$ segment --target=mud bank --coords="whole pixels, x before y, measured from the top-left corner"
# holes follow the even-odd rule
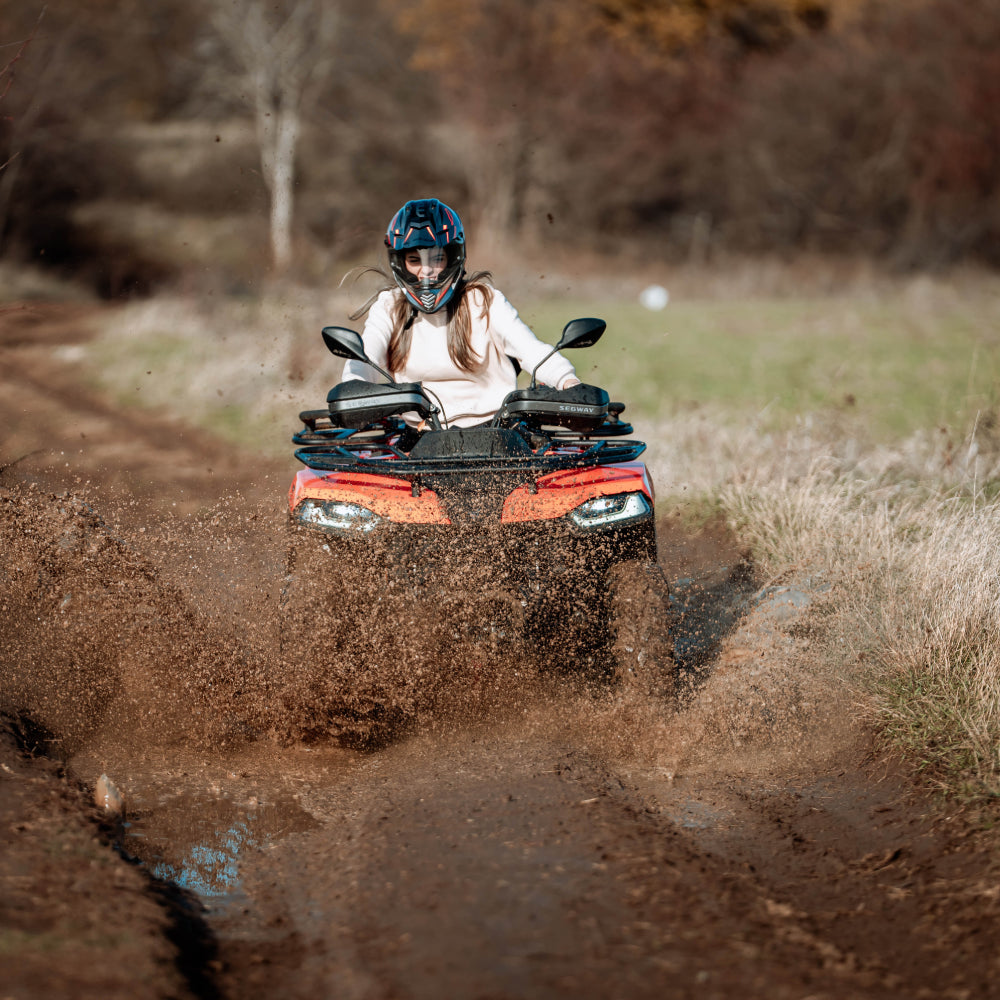
[[[210,934],[202,922],[198,901],[155,879],[140,866],[126,863],[113,845],[119,833],[114,820],[96,807],[91,794],[64,776],[62,764],[53,759],[50,737],[23,721],[0,717],[0,879],[4,888],[0,902],[0,974],[4,996],[20,998],[67,997],[176,997],[208,995],[206,973],[215,951]]]

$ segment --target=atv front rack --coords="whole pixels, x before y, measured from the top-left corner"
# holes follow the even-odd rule
[[[305,411],[300,415],[306,426],[292,437],[293,443],[299,446],[293,455],[306,466],[319,471],[364,471],[403,477],[417,476],[421,474],[518,473],[528,478],[566,469],[598,466],[635,461],[646,448],[644,441],[596,438],[586,434],[563,431],[554,435],[538,435],[538,446],[533,448],[523,436],[514,431],[501,428],[478,428],[465,432],[465,447],[460,453],[448,454],[417,442],[408,453],[398,446],[407,431],[401,421],[396,427],[374,432],[316,426],[327,411]],[[435,432],[449,436],[439,440],[455,440],[462,430]]]

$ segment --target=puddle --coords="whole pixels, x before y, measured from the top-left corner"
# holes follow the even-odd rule
[[[678,617],[673,632],[675,654],[681,666],[687,668],[698,667],[710,659],[719,643],[732,629],[747,607],[747,602],[754,589],[751,579],[741,574],[731,574],[727,566],[718,568],[723,578],[720,583],[708,584],[694,577],[679,577],[671,583],[670,602]]]
[[[238,896],[241,891],[240,864],[250,853],[265,850],[285,836],[315,828],[320,824],[291,798],[265,803],[253,799],[240,803],[217,797],[182,798],[157,808],[132,814],[122,844],[124,852],[142,862],[155,877],[214,900]]]
[[[690,830],[704,830],[713,828],[722,824],[730,815],[727,811],[710,806],[703,802],[691,798],[682,802],[670,805],[664,809],[664,813],[673,823],[682,828]]]

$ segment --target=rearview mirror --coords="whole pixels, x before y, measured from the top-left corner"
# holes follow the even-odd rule
[[[580,348],[592,346],[600,339],[606,329],[606,321],[596,318],[579,318],[571,321],[565,326],[560,339],[556,346],[556,350],[567,348]]]
[[[606,328],[606,321],[596,318],[578,318],[567,323],[557,344],[533,369],[531,375],[531,388],[535,388],[538,369],[554,354],[559,350],[570,347],[579,348],[591,346],[598,341]]]
[[[370,363],[365,352],[361,336],[355,331],[348,328],[333,326],[329,326],[322,329],[322,337],[329,351],[336,356],[347,359]]]
[[[376,364],[367,356],[361,335],[352,329],[336,326],[327,326],[321,331],[324,342],[330,352],[336,356],[351,360],[362,362],[377,371],[391,383],[395,383],[395,378],[388,372]]]

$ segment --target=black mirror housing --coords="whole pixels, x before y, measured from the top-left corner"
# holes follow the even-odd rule
[[[335,326],[329,326],[322,329],[322,337],[328,350],[336,356],[351,360],[362,362],[377,371],[391,383],[395,382],[394,377],[372,361],[365,352],[362,337],[355,331],[348,328]]]
[[[355,331],[348,328],[333,326],[329,326],[322,329],[322,336],[328,350],[336,356],[351,360],[355,360],[371,364],[365,352],[361,336]]]
[[[598,341],[606,330],[606,322],[598,318],[578,318],[567,323],[556,346],[556,350],[561,350],[565,348],[582,348],[591,346]]]

